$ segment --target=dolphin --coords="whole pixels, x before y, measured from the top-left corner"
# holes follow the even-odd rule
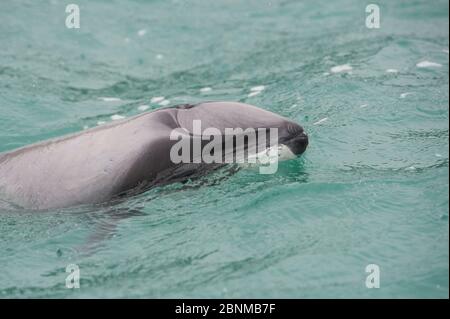
[[[301,155],[308,145],[308,136],[300,125],[284,117],[252,105],[235,102],[206,102],[194,105],[186,104],[163,108],[140,114],[136,116],[69,135],[44,141],[0,154],[0,199],[26,209],[41,210],[61,208],[79,205],[105,203],[117,197],[147,190],[152,187],[203,175],[226,164],[218,162],[207,163],[202,160],[193,163],[187,162],[177,162],[173,160],[173,147],[181,141],[172,139],[173,133],[177,131],[192,142],[200,138],[200,150],[204,149],[208,143],[194,132],[195,121],[200,121],[203,128],[214,128],[216,133],[224,133],[227,128],[255,129],[262,138],[261,132],[267,135],[270,129],[277,129],[276,144],[284,146],[292,155]],[[224,146],[226,139],[219,139],[215,142],[225,153],[231,151]],[[246,139],[244,148],[250,150],[250,143]],[[231,152],[236,151],[236,144],[232,143]],[[263,143],[268,147],[270,138]]]

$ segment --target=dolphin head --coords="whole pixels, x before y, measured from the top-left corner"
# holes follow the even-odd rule
[[[196,135],[194,125],[195,121],[200,121],[203,129],[208,128],[214,128],[222,134],[226,133],[227,128],[239,128],[243,130],[252,129],[269,133],[273,130],[277,131],[276,141],[272,141],[270,136],[266,140],[273,144],[277,144],[278,149],[282,151],[279,155],[282,159],[292,158],[305,152],[308,142],[308,137],[303,128],[303,127],[289,119],[269,111],[247,104],[236,102],[207,102],[194,105],[183,105],[177,106],[177,121],[179,126],[192,134]]]
[[[279,129],[278,142],[279,145],[283,145],[287,146],[292,153],[296,155],[300,155],[304,153],[309,143],[308,139],[308,135],[304,131],[303,127],[296,123],[288,120],[289,121]]]

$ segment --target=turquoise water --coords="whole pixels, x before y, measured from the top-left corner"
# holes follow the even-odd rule
[[[231,297],[339,298],[426,297],[449,298],[449,175],[448,1],[378,1],[381,17],[379,30],[365,28],[365,1],[214,0],[108,1],[72,1],[79,4],[81,29],[66,29],[65,1],[1,1],[0,10],[0,151],[7,151],[27,144],[109,122],[114,115],[129,117],[148,109],[161,107],[151,98],[164,96],[170,105],[211,100],[240,101],[256,105],[299,121],[310,135],[310,145],[304,156],[281,164],[276,175],[260,175],[255,169],[242,170],[231,176],[212,175],[204,180],[154,189],[111,207],[81,207],[42,213],[4,210],[0,216],[0,298],[83,297]],[[66,289],[66,265],[77,264],[81,272],[80,289]],[[380,266],[380,289],[367,289],[365,267],[369,264]],[[252,87],[263,85],[265,89],[249,96]]]

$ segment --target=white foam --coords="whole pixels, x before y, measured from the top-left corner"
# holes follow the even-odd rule
[[[436,153],[435,156],[438,157],[442,157],[442,155],[438,153]]]
[[[170,104],[170,101],[165,99],[163,100],[159,103],[159,105],[164,106],[166,106]]]
[[[158,54],[154,57],[159,60],[160,60],[164,58],[165,57],[161,54]]]
[[[290,160],[296,158],[296,155],[291,151],[289,147],[283,144],[278,144],[277,146],[273,146],[266,149],[258,153],[254,154],[249,154],[248,158],[244,159],[244,162],[239,164],[240,167],[247,168],[256,167],[262,165],[267,165],[267,163],[274,163],[278,161],[283,161]]]
[[[210,87],[203,87],[205,88],[201,88],[200,91],[202,93],[204,93],[212,91],[212,88]]]
[[[422,61],[416,64],[416,66],[420,68],[433,67],[442,67],[442,65],[441,64],[429,61]]]
[[[406,168],[405,169],[405,170],[412,171],[416,170],[417,169],[413,166],[411,166]]]
[[[396,69],[387,69],[386,72],[389,73],[398,73],[398,70]]]
[[[314,125],[318,125],[323,123],[327,121],[328,120],[327,116],[326,118],[321,119],[318,121],[314,123],[312,124]]]
[[[265,88],[265,86],[263,85],[259,85],[261,86],[255,86],[250,89],[250,91],[255,92],[260,92],[264,90]]]
[[[253,97],[261,93],[261,91],[255,91],[248,94],[249,99],[251,97]]]
[[[360,105],[360,108],[364,108],[368,106],[368,104],[364,104]]]
[[[401,97],[402,99],[408,96],[409,95],[413,94],[413,92],[404,92],[406,93],[401,93],[400,95],[400,99]]]
[[[90,127],[86,125],[84,127],[83,125],[83,130],[86,130]]]
[[[139,111],[144,111],[148,109],[150,107],[147,105],[142,105],[138,106],[138,108]]]
[[[145,35],[147,32],[147,30],[146,29],[142,29],[137,32],[138,36],[142,36],[141,37]]]
[[[104,121],[98,121],[97,124],[97,125],[101,126],[99,125],[103,125],[107,123]]]
[[[112,97],[100,97],[99,99],[106,102],[114,102],[121,101],[121,99],[120,98]]]
[[[343,64],[345,65],[340,65],[332,67],[330,70],[333,73],[347,72],[352,70],[353,69],[351,65],[347,64]]]
[[[153,103],[158,103],[166,99],[165,98],[164,96],[163,96],[159,96],[161,97],[155,97],[151,98],[150,102]]]
[[[328,72],[324,72],[323,74],[324,76],[328,76],[331,74]]]
[[[441,51],[447,54],[449,54],[449,49],[447,48],[445,49],[444,49]]]
[[[114,115],[112,115],[111,118],[113,121],[118,120],[124,119],[126,117],[121,115],[116,114]]]

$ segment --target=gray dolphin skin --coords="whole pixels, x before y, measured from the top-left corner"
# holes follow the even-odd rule
[[[174,129],[184,129],[188,132],[192,132],[193,120],[201,120],[202,128],[213,127],[222,131],[226,128],[278,128],[278,142],[288,146],[292,153],[299,155],[304,152],[308,143],[308,138],[301,126],[286,118],[251,105],[234,102],[207,102],[194,105],[181,105],[159,109],[116,122],[62,137],[45,141],[0,154],[0,198],[25,209],[42,210],[86,204],[104,203],[134,191],[144,191],[154,186],[198,176],[217,168],[218,164],[173,163],[170,156],[170,150],[177,141],[169,138]]]

